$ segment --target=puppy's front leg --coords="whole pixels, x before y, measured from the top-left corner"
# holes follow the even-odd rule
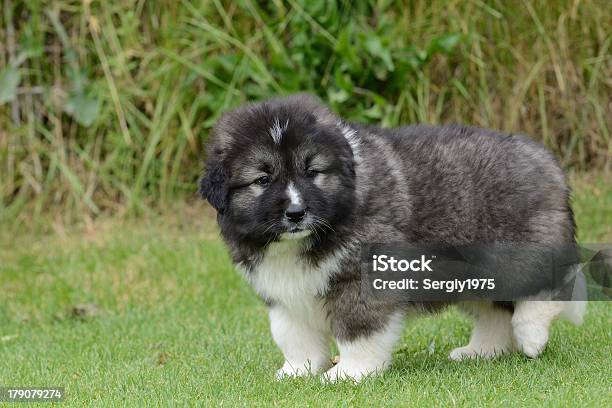
[[[339,363],[324,374],[324,380],[335,382],[341,379],[347,379],[358,382],[367,376],[380,374],[391,365],[391,361],[393,348],[400,337],[403,325],[403,313],[397,312],[388,317],[386,322],[380,329],[349,339],[338,338],[337,343],[340,354],[340,359]]]
[[[269,313],[272,336],[284,355],[286,363],[276,372],[277,380],[289,376],[302,376],[317,373],[328,367],[330,362],[329,335],[322,329],[313,327],[308,321],[307,317],[300,313],[293,312],[281,305],[270,306]]]

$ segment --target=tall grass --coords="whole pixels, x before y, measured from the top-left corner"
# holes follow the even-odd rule
[[[565,168],[610,170],[612,153],[610,138],[612,71],[612,14],[607,1],[379,1],[373,2],[281,0],[263,1],[127,1],[60,0],[49,2],[3,0],[0,33],[0,129],[0,218],[23,221],[54,208],[66,220],[107,211],[130,212],[166,205],[179,196],[194,195],[195,181],[201,169],[201,147],[220,112],[245,101],[306,89],[321,95],[337,112],[354,120],[381,123],[387,126],[417,122],[459,122],[534,135],[555,151]]]

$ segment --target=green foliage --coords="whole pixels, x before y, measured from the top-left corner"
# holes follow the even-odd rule
[[[81,126],[88,127],[93,124],[98,115],[100,107],[97,99],[87,95],[88,91],[87,88],[89,80],[85,71],[81,69],[75,52],[70,44],[68,37],[58,17],[55,13],[48,11],[47,15],[61,43],[64,54],[65,65],[64,69],[67,78],[71,83],[71,89],[63,107],[64,111],[73,117]]]
[[[0,218],[22,220],[56,207],[67,218],[106,210],[138,212],[147,208],[164,206],[179,195],[193,196],[201,164],[202,145],[210,128],[223,111],[244,102],[303,90],[317,93],[340,114],[353,120],[392,126],[417,122],[458,122],[530,134],[552,148],[565,167],[609,169],[612,150],[610,136],[612,60],[610,56],[612,17],[605,2],[475,1],[414,2],[389,0],[372,2],[281,0],[118,2],[5,0],[0,28],[0,126]]]

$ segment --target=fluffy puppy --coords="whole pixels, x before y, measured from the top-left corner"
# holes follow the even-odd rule
[[[394,130],[348,123],[333,114],[315,96],[300,94],[240,107],[221,116],[209,139],[206,170],[199,187],[202,194],[216,209],[221,232],[235,264],[268,306],[272,336],[284,354],[285,362],[276,375],[280,377],[324,372],[327,379],[350,378],[356,380],[382,371],[390,365],[393,347],[400,335],[405,315],[412,311],[435,311],[444,306],[444,302],[401,302],[394,298],[363,296],[359,249],[368,243],[385,242],[433,243],[446,246],[498,242],[574,243],[574,224],[564,175],[552,155],[545,148],[526,137],[463,126],[405,126]],[[475,327],[468,345],[451,351],[450,359],[491,357],[516,349],[531,357],[537,357],[547,344],[550,324],[559,314],[580,321],[585,305],[575,302],[532,301],[524,299],[513,302],[464,302],[459,305],[475,318]],[[341,356],[338,364],[330,368],[330,341],[336,341]]]

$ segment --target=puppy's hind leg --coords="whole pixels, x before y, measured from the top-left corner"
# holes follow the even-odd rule
[[[514,335],[518,348],[527,356],[531,358],[536,358],[542,353],[548,341],[550,325],[554,318],[561,314],[566,306],[564,302],[552,301],[519,301],[516,305],[512,320],[512,326]]]
[[[512,315],[509,311],[496,307],[489,303],[473,303],[469,302],[459,307],[475,317],[475,325],[468,345],[454,349],[450,354],[449,358],[456,361],[478,357],[487,358],[492,358],[512,350],[513,346],[512,339],[512,330],[511,321]]]

